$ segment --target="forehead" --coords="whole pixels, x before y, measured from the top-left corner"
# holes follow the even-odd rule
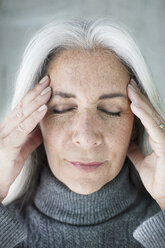
[[[99,90],[107,89],[111,88],[112,91],[118,88],[125,88],[126,85],[130,76],[126,68],[112,52],[106,51],[102,49],[98,49],[93,51],[88,51],[76,49],[71,49],[62,51],[56,56],[52,59],[47,69],[47,73],[50,75],[51,81],[50,85],[54,88],[60,89],[71,90],[72,88],[77,90],[81,88],[90,90],[91,89],[101,91]]]

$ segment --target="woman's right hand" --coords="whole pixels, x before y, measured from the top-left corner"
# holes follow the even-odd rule
[[[28,157],[42,142],[42,136],[38,124],[43,118],[47,112],[47,108],[46,104],[50,98],[51,94],[51,88],[47,86],[49,86],[50,80],[48,76],[46,76],[34,88],[26,94],[20,102],[11,112],[0,125],[0,203],[7,195],[11,185],[15,180],[18,176],[22,169],[25,162]],[[45,90],[46,90],[46,94],[40,94]],[[39,110],[41,106],[41,112]]]

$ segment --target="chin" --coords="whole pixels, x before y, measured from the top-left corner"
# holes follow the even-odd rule
[[[84,180],[85,179],[81,180],[78,180],[77,185],[75,182],[73,186],[73,181],[72,184],[66,184],[67,187],[72,191],[78,194],[86,195],[94,193],[101,189],[107,182],[98,184],[98,182],[94,181],[95,180],[89,182],[89,179]]]

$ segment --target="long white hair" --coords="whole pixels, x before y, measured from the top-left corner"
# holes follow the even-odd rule
[[[83,18],[77,19],[73,18],[68,20],[57,20],[46,25],[36,33],[29,43],[24,53],[22,63],[20,67],[15,85],[15,89],[11,109],[13,109],[25,95],[30,90],[35,86],[44,75],[49,62],[58,52],[64,49],[77,48],[85,50],[91,50],[100,47],[108,51],[114,52],[120,61],[124,64],[143,92],[148,98],[154,107],[163,118],[165,117],[164,107],[143,57],[132,36],[125,26],[112,22],[112,20],[108,18],[82,19]],[[43,144],[41,144],[28,158],[21,172],[14,182],[11,186],[7,196],[2,202],[5,206],[24,195],[26,199],[29,199],[37,186],[37,179],[43,166],[47,161]],[[151,152],[148,142],[147,135],[139,120],[139,125],[138,130],[139,128],[138,136],[135,141],[146,155]]]

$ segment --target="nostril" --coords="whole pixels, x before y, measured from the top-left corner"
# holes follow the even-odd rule
[[[85,149],[89,149],[93,147],[99,146],[103,141],[103,137],[102,133],[98,132],[98,129],[97,131],[92,129],[84,130],[85,129],[81,129],[77,130],[74,130],[73,134],[72,135],[72,141],[75,145],[84,147]]]
[[[88,140],[85,142],[87,147],[89,145],[96,146],[100,144],[99,140],[98,142],[93,142]],[[80,143],[80,141],[75,141],[75,143],[79,145],[83,145],[84,141],[83,143],[83,139]],[[85,144],[84,143],[84,145],[85,145]]]

